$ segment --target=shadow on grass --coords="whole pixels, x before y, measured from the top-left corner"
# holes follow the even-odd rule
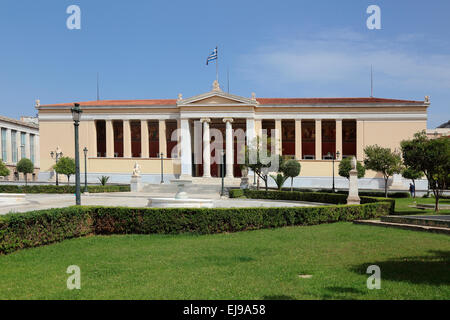
[[[385,280],[412,283],[415,284],[422,284],[439,286],[440,285],[450,285],[450,251],[430,250],[431,255],[406,257],[383,261],[374,261],[373,263],[354,266],[350,270],[358,274],[365,274],[369,265],[376,265],[380,267],[381,273],[381,281]]]
[[[361,290],[350,287],[339,287],[333,286],[335,287],[326,287],[325,290],[329,292],[323,295],[322,294],[322,299],[328,300],[333,299],[341,299],[350,300],[359,299],[364,295],[368,293]]]
[[[295,300],[295,298],[291,296],[283,295],[271,295],[269,296],[263,296],[262,300]]]

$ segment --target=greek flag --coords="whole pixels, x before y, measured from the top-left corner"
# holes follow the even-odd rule
[[[217,46],[213,51],[208,57],[206,63],[206,65],[208,65],[210,61],[211,62],[218,59],[218,55]]]

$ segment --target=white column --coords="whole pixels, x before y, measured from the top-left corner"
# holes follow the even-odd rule
[[[231,118],[224,118],[223,120],[226,124],[226,177],[228,178],[232,178],[234,177],[233,172],[234,159],[233,150],[233,139],[232,122],[235,121]]]
[[[211,157],[210,144],[211,137],[210,139],[210,128],[209,124],[211,120],[208,118],[204,118],[200,120],[203,124],[203,177],[207,178],[211,177],[210,170],[210,165],[211,167],[210,161]]]
[[[277,119],[276,121],[275,119],[275,153],[278,155],[282,155],[282,121],[281,119]]]
[[[35,134],[34,138],[35,146],[34,153],[35,151],[35,166],[36,168],[40,168],[40,138],[39,134]]]
[[[192,152],[191,145],[191,135],[190,130],[189,119],[181,119],[181,133],[180,137],[181,139],[181,175],[186,178],[192,177],[192,160],[191,156]]]
[[[315,138],[316,136],[315,142],[315,146],[316,160],[322,160],[322,120],[315,120]]]
[[[10,163],[12,163],[12,143],[11,138],[12,132],[11,134],[11,129],[7,128],[6,133],[6,145],[7,155],[7,159],[5,159],[5,162]]]
[[[255,140],[256,135],[255,132],[255,120],[251,118],[247,118],[246,121],[246,132],[247,142],[247,146],[251,146],[252,144]]]
[[[114,158],[114,151],[115,153],[114,146],[114,136],[113,121],[111,120],[106,120],[106,157],[109,158]]]
[[[123,148],[124,155],[123,153],[124,158],[131,158],[132,156],[131,137],[131,133],[130,120],[124,120],[123,123]]]
[[[25,157],[29,159],[31,158],[30,149],[30,133],[27,132],[25,136],[25,149],[24,147],[25,153]]]
[[[149,145],[148,126],[148,121],[146,120],[141,120],[141,158],[149,158]]]

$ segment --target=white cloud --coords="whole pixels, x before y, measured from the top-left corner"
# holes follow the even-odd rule
[[[274,41],[272,45],[258,48],[242,57],[240,68],[244,76],[251,80],[266,79],[275,79],[278,83],[323,85],[333,83],[340,84],[344,81],[350,84],[357,84],[363,81],[367,82],[368,73],[372,63],[376,74],[378,86],[395,86],[404,90],[416,90],[425,91],[431,88],[438,90],[445,90],[450,89],[450,54],[433,54],[421,52],[417,52],[421,45],[425,45],[424,36],[411,34],[396,37],[392,40],[383,40],[371,41],[366,33],[358,33],[347,30],[338,30],[330,32],[322,32],[312,35],[308,35],[300,40],[283,39]],[[413,40],[417,40],[416,46],[410,46]]]

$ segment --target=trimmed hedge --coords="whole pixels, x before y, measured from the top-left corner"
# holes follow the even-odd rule
[[[384,191],[359,191],[359,195],[361,196],[378,197],[383,198],[386,196],[385,195]],[[408,192],[388,192],[388,197],[391,198],[408,198],[410,197],[410,193]],[[331,189],[320,189],[315,191],[311,189],[301,188],[294,188],[294,191],[303,192],[310,192],[327,193],[331,193]],[[335,193],[348,195],[348,191],[343,190],[339,190],[335,192]],[[283,188],[282,191],[290,191],[290,188]]]
[[[72,185],[71,186],[63,185],[58,186],[54,185],[30,185],[26,186],[18,185],[0,185],[0,193],[15,193],[22,194],[20,193],[31,194],[37,194],[41,193],[46,194],[60,194],[75,193],[76,187]],[[100,186],[88,186],[88,192],[91,193],[116,192],[130,192],[130,185],[108,185],[104,186],[98,185]],[[81,191],[84,192],[84,186],[81,186]]]
[[[0,218],[0,254],[7,254],[21,249],[40,246],[72,238],[90,235],[133,234],[174,234],[185,233],[208,234],[227,232],[233,232],[300,225],[312,225],[342,221],[351,221],[359,219],[371,219],[385,215],[389,212],[390,207],[388,203],[376,202],[362,205],[350,206],[345,205],[335,206],[276,208],[233,208],[193,209],[100,207],[73,207],[44,210],[21,214],[10,214]]]
[[[336,193],[308,192],[272,191],[261,191],[245,189],[230,189],[229,194],[230,198],[234,198],[245,197],[253,199],[260,199],[283,200],[298,201],[313,202],[335,204],[339,205],[346,204],[348,195],[344,194]],[[386,198],[360,196],[361,204],[383,202],[389,203],[390,207],[390,214],[395,214],[395,200]]]

